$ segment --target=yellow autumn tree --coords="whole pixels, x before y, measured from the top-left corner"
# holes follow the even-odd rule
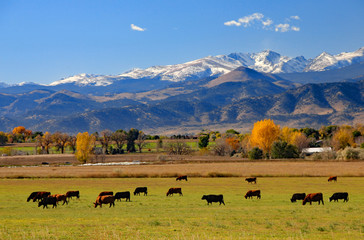
[[[88,132],[83,132],[85,133],[78,133],[76,143],[76,153],[75,155],[78,161],[85,163],[90,159],[93,153],[93,149],[95,141],[95,137],[91,135],[90,136]]]
[[[296,132],[292,131],[294,130],[286,126],[282,128],[280,135],[280,139],[285,142],[293,144],[292,143],[293,137],[295,133]]]
[[[275,124],[273,120],[267,119],[263,120],[262,120],[255,123],[251,134],[250,141],[252,146],[256,146],[261,148],[265,153],[270,153],[271,147],[274,142],[277,141],[280,135],[280,126]]]
[[[355,146],[354,138],[352,133],[352,129],[349,128],[345,126],[342,127],[341,127],[333,134],[332,143],[333,147],[337,150],[341,149],[345,149],[345,147],[350,146]]]

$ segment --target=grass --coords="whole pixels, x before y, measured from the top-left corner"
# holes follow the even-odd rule
[[[364,228],[364,193],[362,189],[363,177],[343,177],[336,183],[328,183],[326,177],[291,177],[259,178],[257,184],[248,184],[241,178],[189,178],[188,182],[176,182],[174,178],[118,178],[26,179],[0,179],[0,239],[362,239]],[[81,198],[71,200],[69,205],[46,209],[38,208],[35,203],[25,201],[31,191],[47,190],[56,193],[64,193],[69,190],[80,190]],[[115,208],[93,208],[92,204],[99,192],[110,190],[115,192],[128,190],[132,192],[137,186],[148,186],[149,196],[131,196],[131,202],[117,202]],[[319,192],[323,192],[325,205],[303,205],[299,202],[292,204],[289,200],[293,192]],[[200,198],[204,194],[220,194],[224,194],[225,206],[214,204],[209,206]],[[333,192],[349,191],[349,202],[330,203],[327,199]],[[262,199],[247,200],[242,197],[249,189],[261,189]],[[165,197],[169,187],[181,187],[184,196]]]

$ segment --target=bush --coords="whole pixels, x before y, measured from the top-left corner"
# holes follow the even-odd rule
[[[299,156],[297,147],[291,144],[287,144],[287,142],[281,141],[277,142],[275,142],[272,147],[271,153],[271,157],[274,159],[283,158],[298,158]]]
[[[254,148],[250,151],[248,153],[248,158],[252,160],[257,159],[262,159],[263,157],[263,152],[260,148],[256,147]]]
[[[356,148],[348,147],[338,152],[338,156],[337,159],[342,160],[364,160],[364,149],[358,148]]]

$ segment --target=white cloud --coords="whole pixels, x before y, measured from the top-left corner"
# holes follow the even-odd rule
[[[229,26],[240,26],[241,24],[241,23],[234,20],[226,22],[225,21],[224,25]]]
[[[260,20],[265,17],[264,16],[264,15],[260,13],[256,13],[246,16],[243,17],[238,20],[239,22],[244,24],[244,27],[246,27],[250,25],[252,21],[256,20]]]
[[[290,30],[290,25],[288,24],[279,24],[275,26],[275,31],[278,32],[286,32]]]
[[[273,24],[273,21],[270,19],[265,20],[267,21],[262,21],[263,26],[265,27],[269,26]]]
[[[298,31],[296,32],[300,31],[300,28],[295,26],[292,26],[291,29],[293,31]]]
[[[142,28],[133,24],[131,24],[131,29],[135,31],[145,31],[146,29],[147,28]]]
[[[285,19],[284,23],[277,24],[273,26],[274,21],[270,18],[269,17],[265,17],[262,13],[253,13],[253,14],[242,17],[237,20],[233,20],[225,22],[224,25],[227,26],[234,26],[238,27],[242,26],[246,28],[252,26],[258,27],[258,28],[270,31],[282,32],[295,31],[297,32],[300,31],[300,27],[296,26],[291,26],[289,23],[293,20],[300,20],[300,17],[296,15],[297,16],[289,16],[291,17]]]

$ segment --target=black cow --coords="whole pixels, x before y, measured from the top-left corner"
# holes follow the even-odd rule
[[[217,202],[221,203],[219,204],[220,206],[222,202],[225,205],[223,198],[223,195],[221,194],[219,195],[203,195],[202,200],[206,200],[208,205],[211,203],[212,205],[212,202]]]
[[[38,208],[39,207],[43,205],[43,210],[45,207],[48,208],[47,204],[48,205],[53,205],[53,207],[51,208],[57,207],[57,198],[55,197],[45,197],[47,198],[43,198],[38,204]]]
[[[292,195],[291,201],[292,203],[297,201],[295,200],[305,200],[303,199],[307,196],[306,195],[305,193],[296,193]]]
[[[176,181],[181,181],[182,180],[189,181],[187,179],[187,175],[183,175],[178,177],[177,176]]]
[[[33,198],[37,196],[39,192],[32,192],[28,198],[27,197],[27,201],[28,203],[31,199],[35,199]]]
[[[134,195],[140,195],[140,193],[144,193],[144,196],[148,195],[147,194],[147,187],[137,187],[134,192]]]
[[[115,199],[121,201],[122,198],[124,198],[127,200],[125,201],[130,201],[130,192],[128,191],[124,192],[117,192],[115,195]]]
[[[329,199],[330,203],[333,200],[338,202],[339,199],[343,199],[345,203],[346,202],[348,201],[348,193],[346,192],[336,192],[338,193],[334,193]]]
[[[71,198],[72,200],[72,197],[76,197],[79,198],[80,196],[79,191],[68,191],[66,194],[67,199]]]
[[[253,183],[253,181],[256,185],[256,177],[248,177],[250,178],[246,178],[245,181],[247,181],[249,183]]]

